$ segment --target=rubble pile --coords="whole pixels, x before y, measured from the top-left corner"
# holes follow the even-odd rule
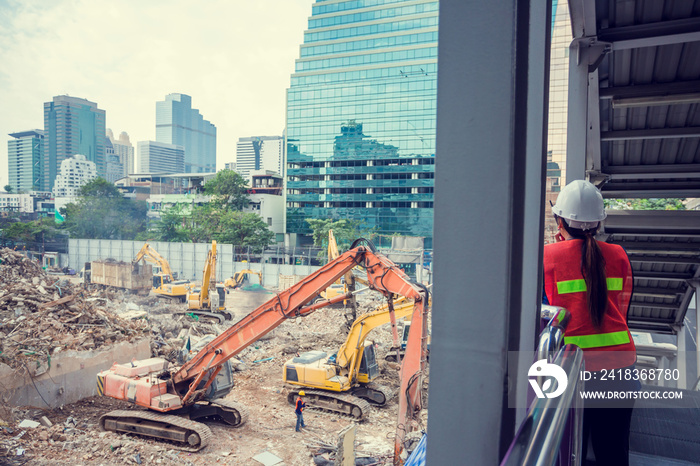
[[[63,350],[91,350],[146,334],[148,330],[145,321],[126,321],[108,311],[106,300],[92,297],[79,287],[75,287],[67,281],[57,280],[44,272],[38,265],[18,252],[8,249],[1,249],[0,257],[0,361],[15,369],[25,368],[32,376],[48,371],[51,355]]]

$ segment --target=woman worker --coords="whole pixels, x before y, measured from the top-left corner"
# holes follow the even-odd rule
[[[584,352],[585,370],[593,373],[590,381],[586,382],[585,391],[597,390],[625,392],[638,391],[641,387],[638,380],[624,380],[625,371],[629,369],[633,374],[636,357],[636,350],[627,325],[627,314],[633,286],[632,268],[626,253],[620,246],[597,241],[594,237],[602,221],[606,216],[602,195],[594,185],[587,181],[577,180],[564,187],[552,209],[559,229],[556,243],[544,247],[544,283],[545,301],[549,304],[566,308],[573,315],[565,333],[565,343],[578,345]],[[584,409],[583,444],[583,457],[585,461],[589,436],[593,447],[597,465],[628,465],[629,431],[634,400],[613,400],[586,402]],[[615,375],[624,375],[608,381],[613,370]]]

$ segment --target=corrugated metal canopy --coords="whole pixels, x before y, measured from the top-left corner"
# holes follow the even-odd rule
[[[577,87],[584,92],[588,108],[570,109],[569,115],[577,111],[586,112],[586,117],[569,119],[571,140],[585,141],[585,150],[578,153],[585,158],[585,173],[569,172],[569,179],[585,177],[598,185],[606,198],[700,197],[700,0],[569,0],[574,41],[571,65],[573,72],[585,73],[587,85]],[[678,211],[612,211],[605,223],[606,241],[623,245],[630,255],[635,273],[635,290],[629,317],[630,326],[635,329],[674,334],[682,323],[700,273],[700,212]],[[577,138],[571,136],[572,132],[585,131]]]

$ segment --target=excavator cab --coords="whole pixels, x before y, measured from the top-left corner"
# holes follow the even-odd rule
[[[363,352],[358,374],[358,382],[367,384],[379,376],[380,371],[376,356],[375,345],[371,343],[366,343]]]

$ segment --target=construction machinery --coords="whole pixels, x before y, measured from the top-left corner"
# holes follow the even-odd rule
[[[205,317],[218,319],[222,323],[226,320],[231,320],[234,316],[225,309],[225,301],[226,297],[225,293],[224,284],[216,282],[215,276],[217,249],[217,242],[214,240],[208,253],[203,272],[202,283],[201,287],[193,288],[187,296],[188,312],[195,315]]]
[[[288,400],[292,405],[302,388],[305,392],[305,399],[309,408],[350,416],[360,420],[368,414],[369,406],[368,401],[377,405],[384,405],[393,395],[388,389],[374,382],[380,373],[374,344],[366,340],[369,333],[377,327],[391,322],[392,309],[386,305],[376,310],[363,315],[355,320],[345,341],[336,354],[329,355],[321,351],[309,351],[287,361],[284,366],[283,377],[286,383],[299,386],[288,393]],[[393,308],[394,319],[409,317],[413,312],[414,302],[405,302]],[[394,348],[398,348],[398,342],[394,340]]]
[[[152,278],[152,291],[160,297],[181,302],[185,302],[191,285],[187,280],[176,281],[173,273],[168,261],[164,258],[153,248],[146,242],[131,263],[135,268],[142,259],[146,262],[149,262],[155,265],[159,271],[155,273]]]
[[[258,271],[254,271],[250,269],[245,269],[234,273],[234,276],[224,281],[224,286],[227,291],[230,289],[236,289],[240,287],[249,279],[248,275],[257,275],[259,279],[259,283],[262,287],[263,281],[263,277],[262,272]]]
[[[231,358],[288,319],[303,317],[322,307],[332,304],[333,300],[309,305],[317,294],[357,265],[366,268],[370,287],[390,299],[397,295],[413,299],[412,325],[404,360],[401,367],[398,420],[395,441],[395,461],[399,461],[406,433],[417,429],[422,400],[421,393],[426,362],[427,317],[428,290],[422,285],[413,283],[397,266],[376,251],[371,243],[365,240],[357,240],[350,250],[286,290],[279,293],[205,345],[180,367],[168,367],[166,360],[155,358],[116,365],[97,374],[98,390],[100,394],[131,402],[148,410],[120,410],[105,414],[99,421],[103,429],[171,440],[184,449],[195,451],[205,447],[212,435],[208,427],[196,420],[216,417],[233,426],[240,426],[246,419],[245,410],[237,404],[220,399],[230,392],[233,382],[227,363]],[[187,414],[188,420],[174,414]],[[396,323],[392,312],[389,320]],[[340,301],[348,295],[335,298]]]

